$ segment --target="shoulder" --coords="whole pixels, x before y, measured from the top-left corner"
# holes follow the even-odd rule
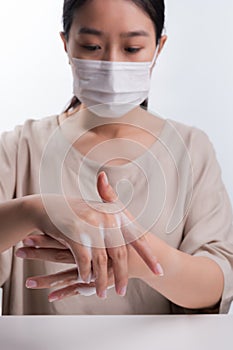
[[[198,159],[202,159],[209,158],[212,153],[212,156],[215,152],[213,144],[210,138],[206,132],[201,129],[197,127],[188,125],[171,119],[167,119],[168,128],[168,133],[170,140],[176,139],[180,139],[180,142],[182,142],[187,150],[188,150],[192,158]]]
[[[184,159],[188,160],[192,173],[194,184],[198,183],[203,179],[209,178],[210,183],[214,181],[221,178],[221,168],[217,158],[216,152],[214,147],[209,137],[206,132],[196,127],[187,125],[170,119],[167,121],[169,125],[168,129],[170,134],[170,139],[175,140],[180,139],[179,143],[183,143],[184,147],[180,147],[182,156],[180,156],[180,160],[179,164],[183,167]],[[176,149],[177,141],[174,141],[171,148]],[[186,157],[183,157],[185,153]]]
[[[27,119],[23,125],[22,126],[22,133],[25,134],[29,131],[29,133],[35,133],[35,132],[39,135],[43,136],[43,134],[47,134],[50,133],[56,129],[57,126],[58,128],[58,115],[52,115],[50,116],[44,117],[40,119]]]
[[[186,142],[190,140],[190,141],[194,141],[197,140],[203,142],[209,142],[209,138],[206,132],[199,128],[195,126],[193,126],[183,123],[177,121],[172,119],[167,119],[167,122],[173,130],[180,134],[180,135]]]
[[[16,145],[21,142],[27,140],[28,143],[34,142],[38,142],[42,139],[48,138],[51,133],[55,130],[58,125],[58,115],[52,115],[50,116],[44,117],[40,119],[26,119],[24,123],[16,125],[12,130],[2,132],[0,139],[1,145],[8,144],[10,146],[15,144]]]

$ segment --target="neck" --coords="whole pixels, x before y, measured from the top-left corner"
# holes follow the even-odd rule
[[[121,137],[122,134],[129,133],[134,127],[137,122],[139,116],[143,109],[139,106],[136,107],[129,112],[123,116],[118,118],[105,118],[97,116],[88,110],[85,105],[81,104],[77,112],[79,124],[82,130],[91,131],[97,135],[106,138],[114,138]]]

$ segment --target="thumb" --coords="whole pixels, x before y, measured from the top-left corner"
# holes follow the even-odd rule
[[[110,184],[109,184],[107,176],[105,172],[103,171],[98,174],[97,183],[97,187],[99,194],[104,201],[109,202],[115,202],[118,198],[115,192]]]

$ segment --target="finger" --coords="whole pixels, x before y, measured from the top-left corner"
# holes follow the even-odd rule
[[[94,281],[94,279],[92,279],[92,282],[88,284],[82,283],[78,283],[76,284],[77,288],[77,292],[81,295],[88,296],[92,296],[90,295],[96,294],[96,285]],[[107,289],[110,289],[114,287],[114,279],[112,265],[110,258],[108,261],[108,285]],[[54,296],[52,301],[59,300],[63,299],[64,297],[73,295],[73,293],[70,294],[70,289],[68,286],[67,288],[63,288],[62,291],[61,296],[59,290],[57,290]],[[54,286],[56,282],[53,282],[53,286]],[[66,283],[66,281],[63,282]]]
[[[70,295],[70,290],[69,285],[75,285],[79,294],[87,296],[92,295],[96,293],[95,282],[92,282],[88,284],[77,283],[78,276],[76,267],[68,270],[45,276],[37,276],[31,277],[26,280],[26,287],[30,289],[43,289],[57,287],[63,287],[61,294],[59,289],[52,293],[55,298],[52,301],[58,300]],[[108,274],[109,280],[108,289],[114,287],[114,279],[112,267],[109,261],[109,265]]]
[[[106,298],[107,296],[108,275],[108,270],[107,266],[108,262],[108,257],[106,251],[106,249],[101,249],[93,248],[92,251],[92,258],[93,274],[95,278],[96,290],[97,295],[101,298]]]
[[[52,302],[61,300],[67,297],[69,297],[80,294],[79,287],[78,289],[78,284],[75,284],[68,287],[57,290],[49,294],[48,297],[49,302]]]
[[[112,260],[112,264],[115,282],[115,289],[117,293],[121,296],[125,296],[127,288],[128,280],[128,258],[126,246],[120,246],[122,247],[112,248],[108,248],[107,250],[108,254]]]
[[[107,249],[107,253],[110,258],[112,265],[115,283],[115,291],[121,296],[125,296],[128,282],[128,255],[125,241],[122,233],[120,228],[121,222],[115,218],[108,217],[108,226],[104,230],[105,245]]]
[[[25,246],[31,247],[52,248],[63,249],[67,249],[67,247],[51,237],[47,235],[42,235],[40,234],[36,235],[30,235],[22,241]]]
[[[61,292],[60,289],[55,292],[56,297],[53,296],[51,301],[59,300],[65,296],[71,296],[69,287],[75,285],[75,288],[79,294],[87,296],[91,295],[96,294],[96,290],[94,281],[88,284],[82,283],[77,283],[78,277],[76,268],[71,269],[51,275],[43,276],[36,276],[28,278],[26,282],[26,287],[30,289],[44,289],[56,287],[64,287]]]
[[[121,229],[122,233],[126,242],[132,246],[141,257],[154,274],[161,276],[163,276],[163,270],[157,259],[146,238],[145,232],[138,222],[134,221],[134,222],[129,219],[125,214],[121,213],[121,224],[122,222]]]
[[[50,293],[48,297],[50,302],[61,300],[67,297],[73,296],[78,294],[86,296],[88,296],[92,295],[96,293],[96,289],[94,283],[86,284],[81,284],[77,283],[79,284],[74,284],[70,286],[57,290],[51,293]],[[109,284],[108,289],[110,289],[115,285],[110,285]]]
[[[130,243],[137,252],[141,257],[149,268],[150,268],[152,272],[158,276],[163,276],[164,274],[164,272],[161,265],[159,263],[147,241],[145,237],[144,236]]]
[[[118,200],[118,196],[117,195],[110,184],[109,184],[107,176],[105,172],[103,171],[98,174],[97,183],[97,188],[100,195],[103,200],[107,202],[113,202]]]
[[[76,267],[68,270],[49,275],[37,276],[31,277],[26,280],[26,287],[29,288],[34,289],[38,289],[51,288],[57,286],[66,286],[72,284],[77,283],[78,276]]]
[[[74,258],[70,250],[66,249],[66,250],[46,248],[29,248],[23,247],[25,248],[20,248],[15,252],[16,257],[32,260],[39,260],[55,262],[60,263],[66,263],[70,264],[70,263],[74,264],[75,262]]]
[[[90,248],[84,246],[69,239],[69,246],[74,258],[77,265],[79,277],[79,282],[84,282],[89,283],[92,272],[91,269],[91,259]]]
[[[51,302],[63,299],[67,297],[68,297],[79,294],[81,295],[88,296],[95,294],[96,294],[96,289],[95,282],[92,282],[88,284],[80,283],[72,284],[72,285],[55,291],[49,294],[49,301]],[[109,274],[109,284],[107,288],[108,289],[112,289],[110,288],[114,287],[114,284],[113,273]]]

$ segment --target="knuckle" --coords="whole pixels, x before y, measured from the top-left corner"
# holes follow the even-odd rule
[[[93,224],[91,225],[97,226],[97,217],[96,213],[92,210],[90,212],[89,210],[88,217],[88,223]]]
[[[103,266],[107,265],[108,259],[107,254],[105,253],[101,253],[97,255],[95,259],[95,263],[99,266]]]
[[[111,258],[115,259],[122,260],[127,258],[127,252],[126,247],[123,247],[119,248],[111,248],[110,250],[110,254]]]
[[[68,257],[68,256],[67,252],[63,251],[60,251],[55,254],[55,259],[60,261],[63,262],[61,261],[66,261]]]
[[[32,258],[36,258],[40,256],[39,253],[39,251],[37,249],[33,248],[25,248],[21,250],[27,254],[27,257]]]
[[[102,225],[105,229],[109,227],[109,223],[110,223],[108,215],[109,214],[103,213],[100,218],[100,221]]]
[[[80,255],[79,255],[78,259],[78,263],[82,265],[86,265],[90,263],[90,257],[89,259],[88,255],[84,254]]]

